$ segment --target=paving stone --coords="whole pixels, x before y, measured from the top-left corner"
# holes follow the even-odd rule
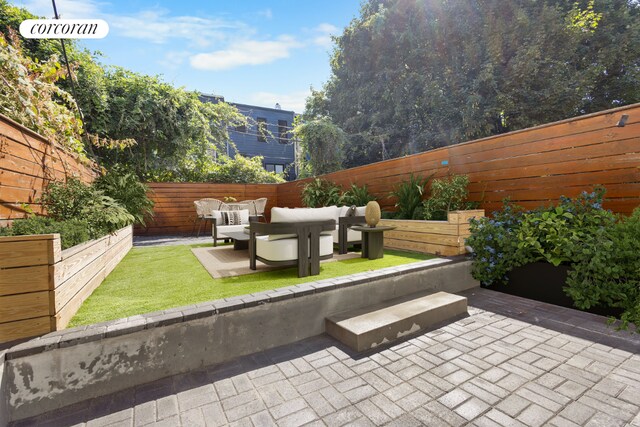
[[[181,411],[180,416],[180,421],[182,425],[198,427],[199,426],[206,426],[205,420],[203,416],[202,412],[200,408],[193,408],[185,411]]]
[[[473,397],[454,409],[455,412],[466,419],[470,421],[477,417],[484,412],[490,408],[490,406],[484,402],[475,397]]]
[[[548,421],[548,425],[556,427],[582,427],[582,426],[571,421],[561,416],[557,416]]]
[[[532,404],[532,402],[524,398],[514,394],[512,394],[505,399],[497,405],[497,409],[514,418],[518,416],[525,408]]]
[[[416,388],[407,383],[403,383],[390,389],[382,393],[391,400],[395,402],[404,397],[414,392]]]
[[[335,409],[323,395],[319,392],[312,392],[314,393],[306,394],[305,398],[310,407],[314,410],[315,413],[321,417],[325,416],[335,411]]]
[[[355,403],[368,398],[376,394],[378,392],[368,384],[364,385],[344,392],[344,397],[348,399],[350,402]]]
[[[214,387],[210,384],[182,392],[177,394],[180,411],[187,411],[193,408],[199,407],[217,400],[217,395],[215,394]]]
[[[429,396],[421,391],[418,390],[396,401],[396,404],[406,411],[409,412],[418,407],[419,407],[432,400]]]
[[[572,402],[564,408],[559,414],[565,418],[579,424],[585,424],[597,411],[579,402]]]
[[[383,411],[380,407],[376,405],[369,399],[360,402],[356,404],[356,408],[362,413],[366,415],[375,425],[382,425],[387,423],[393,419]]]
[[[595,385],[592,389],[608,395],[614,397],[618,396],[618,394],[627,386],[625,384],[608,378],[604,378]]]
[[[250,417],[253,426],[268,427],[276,427],[277,425],[274,420],[271,416],[268,411],[262,411],[258,413],[251,416]]]
[[[355,406],[350,406],[341,410],[324,417],[323,416],[323,421],[329,426],[342,426],[354,421],[358,420],[364,416]]]
[[[222,426],[227,424],[227,419],[224,410],[219,402],[215,402],[205,405],[201,408],[204,419],[207,426]]]
[[[350,402],[338,391],[332,387],[327,387],[320,390],[321,395],[336,409],[341,409],[345,407],[349,406]]]
[[[597,413],[594,417],[589,420],[585,425],[585,427],[621,427],[626,425],[625,422],[615,417],[605,414],[601,413]]]
[[[156,405],[155,401],[149,401],[135,406],[134,411],[133,422],[135,426],[140,426],[144,425],[149,424],[156,421]]]
[[[157,419],[160,420],[167,418],[176,416],[179,414],[177,397],[175,395],[169,396],[156,400]]]
[[[542,407],[536,404],[532,404],[525,409],[518,415],[517,419],[522,422],[528,426],[535,427],[541,426],[555,414],[549,410]]]
[[[447,407],[451,409],[455,408],[457,406],[465,401],[471,397],[470,394],[460,389],[455,389],[439,398],[438,401]]]
[[[524,427],[523,423],[499,410],[493,408],[482,416],[490,419],[498,424],[502,426]]]
[[[503,399],[489,392],[470,382],[466,382],[459,387],[474,396],[487,403],[491,406],[495,405]]]
[[[567,380],[562,384],[555,388],[555,391],[573,400],[577,399],[589,388],[570,380]]]

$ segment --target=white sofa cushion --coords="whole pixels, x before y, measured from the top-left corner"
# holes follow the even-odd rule
[[[244,228],[248,225],[242,224],[238,225],[229,225],[217,226],[217,235],[218,239],[224,238],[228,237],[223,233],[228,232],[242,232],[246,229]]]
[[[328,206],[330,207],[314,208],[297,208],[293,209],[274,207],[271,211],[271,223],[295,223],[311,221],[324,221],[333,219],[337,223],[339,218],[340,210],[337,206]],[[296,234],[272,234],[267,238],[271,241],[296,237]],[[330,231],[326,232],[321,232],[322,235],[331,235]]]
[[[300,222],[333,220],[338,221],[340,210],[337,206],[327,206],[329,207],[313,208],[294,208],[296,209],[274,207],[271,211],[271,223],[296,223]]]
[[[276,240],[269,240],[268,236],[256,236],[256,255],[270,261],[290,261],[297,260],[298,256],[298,238],[292,238]],[[320,256],[325,256],[333,254],[333,240],[331,236],[326,235],[321,235],[319,240],[320,246]],[[307,245],[309,245],[309,241],[307,238]]]
[[[356,231],[349,228],[347,232],[347,242],[357,242],[362,240],[362,234],[360,231]],[[339,231],[337,228],[336,230],[332,232],[332,237],[335,244],[339,244]]]

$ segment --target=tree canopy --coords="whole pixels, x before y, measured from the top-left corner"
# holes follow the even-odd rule
[[[640,3],[630,0],[583,0],[573,3],[559,0],[529,1],[476,0],[461,2],[438,0],[369,0],[363,3],[359,17],[355,18],[338,38],[331,61],[332,75],[322,91],[315,91],[306,104],[312,114],[325,113],[350,136],[345,149],[345,166],[349,167],[545,123],[640,101]]]

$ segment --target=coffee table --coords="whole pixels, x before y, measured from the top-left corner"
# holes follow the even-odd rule
[[[242,231],[238,232],[225,232],[224,235],[232,239],[234,243],[234,250],[239,250],[248,249],[248,245],[250,237],[250,235]]]
[[[362,232],[362,258],[367,258],[370,260],[378,259],[383,257],[383,243],[384,245],[383,235],[384,231],[389,231],[395,229],[395,227],[385,226],[370,227],[366,226],[352,226],[351,229],[353,230]]]

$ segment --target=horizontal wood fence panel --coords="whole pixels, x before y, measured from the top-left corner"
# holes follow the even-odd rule
[[[414,155],[372,164],[328,174],[322,177],[336,183],[346,189],[350,183],[366,184],[384,210],[394,210],[395,198],[388,196],[395,187],[411,175],[442,177],[451,174],[466,174],[470,177],[469,199],[478,203],[489,212],[501,208],[503,199],[507,197],[526,208],[531,209],[558,201],[561,195],[575,196],[584,191],[591,191],[595,185],[601,184],[608,188],[604,207],[627,215],[640,204],[640,104],[628,106],[456,145]],[[302,206],[300,195],[301,187],[307,180],[278,185],[278,204],[290,207]],[[625,126],[618,128],[617,124],[623,114],[630,116]]]
[[[158,235],[163,234],[190,234],[197,229],[197,217],[193,201],[205,198],[213,198],[223,201],[225,197],[233,197],[238,201],[253,200],[264,197],[268,199],[265,211],[268,217],[272,207],[279,206],[277,199],[278,185],[274,184],[225,184],[203,183],[149,183],[149,196],[155,202],[154,211],[154,218],[148,221],[145,227],[138,226],[135,230],[136,234]],[[201,234],[211,234],[211,229],[205,230],[202,223]]]
[[[30,213],[21,206],[38,204],[44,190],[50,181],[62,181],[71,176],[75,176],[85,182],[91,182],[98,176],[97,167],[88,161],[81,161],[77,155],[69,153],[51,143],[41,136],[23,126],[0,114],[0,226],[7,226],[13,219],[25,217]],[[41,206],[29,206],[35,213],[41,213]]]

